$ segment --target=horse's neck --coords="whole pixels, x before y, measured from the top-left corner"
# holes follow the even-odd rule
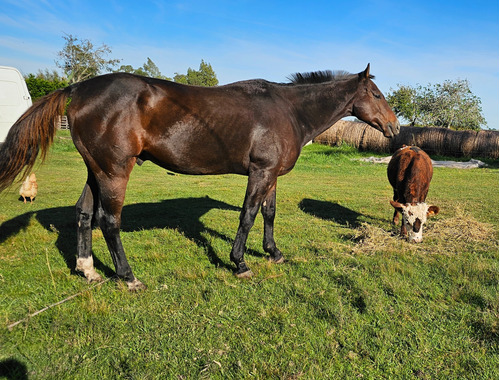
[[[336,122],[342,118],[351,114],[352,110],[352,106],[356,92],[356,87],[348,81],[342,81],[344,82],[315,84],[303,86],[298,86],[295,88],[296,92],[292,97],[296,111],[297,124],[301,130],[303,137],[303,144],[307,143],[329,128]]]

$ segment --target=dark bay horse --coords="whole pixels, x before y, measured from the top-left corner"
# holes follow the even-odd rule
[[[399,122],[372,79],[368,67],[360,74],[336,73],[327,71],[293,75],[291,83],[282,84],[259,80],[243,81],[217,87],[194,87],[162,80],[120,73],[100,76],[51,93],[34,104],[12,127],[0,151],[0,191],[9,186],[21,172],[28,173],[33,166],[39,150],[43,159],[56,133],[55,119],[66,112],[73,141],[88,168],[88,178],[77,206],[77,268],[90,282],[101,279],[94,268],[91,249],[92,223],[96,222],[101,228],[119,277],[126,281],[131,291],[145,287],[136,279],[127,261],[120,237],[121,214],[128,180],[134,165],[149,160],[170,171],[194,175],[232,173],[248,176],[248,183],[239,225],[230,256],[236,267],[236,276],[245,277],[252,275],[244,260],[244,251],[248,233],[260,208],[264,219],[263,248],[274,262],[281,263],[284,259],[274,240],[273,231],[276,203],[276,179],[292,170],[304,145],[344,116],[355,116],[382,132],[389,138],[399,133]]]

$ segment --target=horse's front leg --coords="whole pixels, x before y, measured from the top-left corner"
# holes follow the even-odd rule
[[[240,222],[230,256],[231,261],[235,262],[236,268],[236,276],[243,278],[251,277],[253,274],[244,261],[244,252],[249,232],[254,223],[257,213],[269,191],[276,182],[276,177],[271,175],[270,171],[260,170],[250,172],[245,199],[240,216]]]
[[[270,254],[270,260],[276,263],[280,263],[284,262],[284,258],[280,250],[276,246],[274,238],[274,222],[276,210],[276,182],[272,187],[262,204],[261,211],[263,216],[264,222],[264,230],[263,247],[264,251]]]
[[[256,215],[261,204],[250,205],[251,202],[247,201],[249,197],[246,197],[243,208],[240,215],[240,221],[237,233],[233,245],[230,256],[231,261],[236,265],[236,269],[235,273],[237,277],[246,278],[253,276],[253,274],[244,261],[244,252],[249,232],[254,223]]]

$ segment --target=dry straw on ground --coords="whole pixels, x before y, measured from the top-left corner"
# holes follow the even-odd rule
[[[453,217],[439,219],[435,221],[429,220],[424,227],[423,243],[417,244],[407,242],[399,236],[399,226],[390,231],[364,223],[356,232],[354,239],[358,242],[352,250],[352,254],[374,254],[384,252],[408,252],[430,254],[439,254],[450,255],[460,253],[470,245],[474,245],[480,248],[483,244],[488,246],[495,245],[498,247],[498,234],[494,227],[490,224],[477,221],[474,217],[468,215],[464,212],[462,207],[457,206]]]

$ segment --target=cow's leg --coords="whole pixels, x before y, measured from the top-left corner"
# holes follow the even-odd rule
[[[393,224],[395,224],[396,225],[399,221],[399,214],[398,210],[395,210],[393,216]]]
[[[276,246],[274,238],[274,222],[276,210],[276,182],[271,188],[267,195],[262,204],[261,211],[263,216],[264,222],[264,230],[263,247],[264,251],[270,254],[270,260],[276,263],[281,263],[285,261],[282,254]]]
[[[77,237],[77,255],[76,270],[83,272],[83,273],[89,282],[101,281],[102,277],[96,272],[93,264],[92,249],[92,223],[95,207],[95,201],[97,198],[97,190],[95,181],[89,170],[89,176],[82,193],[76,205]]]
[[[397,209],[394,210],[393,219],[393,224],[397,224],[399,220],[399,213]],[[396,190],[394,188],[394,192],[393,199],[394,201],[398,201],[398,195]]]
[[[406,237],[407,236],[407,232],[406,225],[404,221],[405,220],[402,220],[401,231],[400,229],[400,234],[402,237]]]
[[[257,213],[268,193],[276,182],[277,177],[267,170],[254,170],[250,172],[248,182],[244,203],[240,216],[240,222],[230,256],[231,261],[235,262],[236,268],[236,275],[239,277],[251,277],[253,274],[247,266],[244,260],[244,251],[249,232],[254,222]]]

